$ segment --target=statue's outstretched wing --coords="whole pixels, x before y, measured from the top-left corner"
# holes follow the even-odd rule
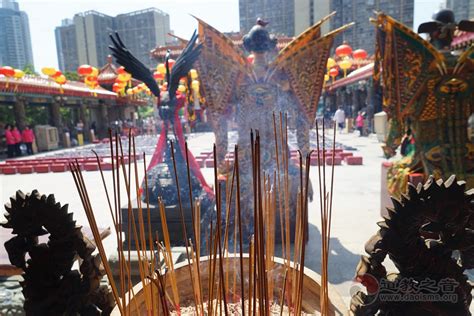
[[[288,77],[289,82],[298,102],[300,108],[305,115],[308,122],[313,122],[315,118],[318,104],[324,80],[324,76],[327,62],[333,42],[335,36],[352,24],[349,24],[333,31],[320,38],[320,30],[321,24],[329,18],[332,14],[308,29],[282,49],[272,64],[274,72],[272,73],[282,72]]]
[[[124,66],[125,70],[130,73],[132,77],[145,83],[150,90],[155,96],[160,97],[160,90],[150,70],[131,53],[124,44],[121,39],[118,33],[116,32],[114,37],[111,33],[110,37],[114,45],[109,47],[112,52],[112,54],[116,59],[117,63]]]
[[[186,77],[188,73],[199,56],[202,48],[202,44],[196,44],[198,37],[196,30],[180,55],[177,59],[171,71],[170,78],[170,82],[168,83],[169,89],[169,95],[174,96],[178,87],[180,78]]]
[[[245,55],[233,43],[229,38],[217,30],[200,19],[196,18],[199,23],[199,41],[203,44],[202,52],[198,60],[198,67],[201,85],[203,94],[206,100],[206,107],[215,113],[223,113],[229,104],[232,94],[242,77],[250,72]]]
[[[383,90],[383,108],[388,116],[390,129],[385,142],[384,151],[387,158],[392,156],[396,153],[396,149],[401,143],[401,139],[406,129],[406,118],[416,114],[415,102],[427,87],[430,78],[434,73],[445,74],[446,68],[444,56],[430,43],[401,23],[383,13],[379,13],[374,21],[376,28],[376,45],[374,65],[374,88]],[[431,101],[433,109],[436,114],[436,105]]]
[[[275,64],[279,64],[292,55],[299,49],[302,49],[309,41],[314,40],[320,38],[321,32],[321,28],[322,24],[328,20],[337,13],[334,11],[307,29],[297,37],[294,39],[283,48],[282,48],[274,62]]]
[[[389,115],[389,118],[401,119],[414,111],[413,104],[420,95],[421,92],[425,87],[428,77],[438,71],[441,75],[446,73],[445,58],[437,49],[410,29],[391,17],[379,12],[375,21],[377,31],[376,50],[375,54],[374,75],[375,82],[381,77],[384,87],[384,108]]]

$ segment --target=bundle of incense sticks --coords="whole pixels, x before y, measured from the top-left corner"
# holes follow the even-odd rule
[[[277,125],[277,117],[273,114],[276,168],[272,174],[265,172],[261,165],[260,138],[258,131],[251,133],[253,208],[254,231],[248,246],[243,244],[242,227],[241,196],[238,145],[235,146],[235,162],[231,176],[227,178],[224,191],[215,168],[216,219],[205,232],[208,257],[201,257],[201,220],[200,200],[193,199],[187,143],[185,152],[189,197],[182,197],[179,182],[173,141],[170,145],[184,241],[189,278],[185,284],[178,282],[173,260],[164,202],[161,198],[157,200],[162,224],[162,236],[152,229],[145,157],[143,153],[144,191],[140,190],[134,137],[129,135],[128,165],[125,158],[120,137],[109,132],[112,163],[113,203],[107,187],[100,158],[96,155],[112,221],[115,227],[119,264],[119,286],[116,285],[107,260],[86,186],[78,162],[71,163],[70,167],[105,268],[120,315],[138,315],[139,307],[134,293],[131,275],[131,240],[124,246],[121,232],[125,229],[120,209],[121,194],[126,194],[128,202],[128,234],[134,237],[146,315],[185,315],[225,315],[234,314],[245,315],[306,314],[302,307],[306,241],[308,237],[308,192],[312,150],[305,158],[299,153],[300,179],[289,179],[288,169],[289,165],[287,118],[280,113]],[[321,315],[329,315],[328,260],[332,206],[334,170],[332,165],[329,193],[327,192],[325,162],[326,158],[325,129],[323,122],[323,147],[319,148],[319,136],[317,132],[317,151],[321,222],[322,226],[320,308]],[[299,181],[295,212],[296,218],[293,253],[290,244],[290,181]],[[280,224],[284,272],[278,278],[275,268],[275,226]],[[182,199],[188,199],[192,212],[192,232],[186,231]],[[192,300],[180,298],[180,287],[192,288]],[[206,260],[207,284],[203,281],[202,260]],[[138,204],[137,211],[132,210],[132,195],[136,198]],[[332,154],[334,160],[336,130],[334,126]],[[214,144],[214,166],[218,166],[216,148]],[[234,223],[233,236],[230,236],[231,215]],[[142,192],[145,192],[146,207],[142,205]],[[135,192],[132,193],[132,181],[135,181]],[[125,186],[125,193],[121,192],[121,184]],[[230,247],[229,240],[233,240],[234,247]],[[250,249],[245,255],[242,249]]]

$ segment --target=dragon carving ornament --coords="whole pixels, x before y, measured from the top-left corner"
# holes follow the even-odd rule
[[[362,256],[356,271],[356,279],[366,287],[365,292],[358,284],[352,288],[351,313],[357,316],[380,315],[451,315],[471,315],[469,309],[472,298],[472,287],[463,271],[474,268],[474,190],[465,191],[466,183],[462,181],[457,182],[456,177],[452,175],[447,181],[436,180],[432,177],[423,185],[414,186],[409,183],[408,190],[399,200],[393,199],[394,208],[388,208],[388,215],[378,224],[379,230],[365,245],[367,256]],[[383,263],[387,256],[396,266],[398,273],[387,273]]]
[[[14,236],[4,244],[11,263],[24,271],[21,284],[25,298],[24,309],[27,315],[109,315],[116,303],[107,285],[100,285],[101,280],[105,273],[99,254],[92,255],[96,246],[82,234],[81,229],[73,219],[73,214],[68,212],[68,204],[62,206],[55,199],[53,195],[41,195],[35,189],[29,195],[17,190],[15,197],[10,198],[10,203],[5,205],[7,221],[1,224],[4,228],[11,229]],[[47,242],[40,242],[38,238],[42,236],[48,236]],[[79,261],[79,269],[73,269],[73,263]]]

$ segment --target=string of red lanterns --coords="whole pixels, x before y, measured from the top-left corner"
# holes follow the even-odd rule
[[[330,76],[332,79],[333,83],[335,79],[339,74],[340,70],[342,70],[344,74],[344,79],[347,75],[347,72],[355,63],[359,69],[361,63],[366,60],[368,56],[367,52],[363,49],[357,49],[353,51],[352,47],[345,41],[342,45],[338,46],[335,50],[335,57],[333,58],[329,57],[327,61],[327,73],[325,76],[325,81],[328,81]]]

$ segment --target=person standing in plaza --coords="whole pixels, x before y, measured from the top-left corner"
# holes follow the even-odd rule
[[[32,146],[35,139],[34,133],[28,124],[22,132],[22,138],[27,148],[27,154],[32,156],[33,152]]]
[[[76,125],[77,137],[78,142],[79,146],[85,145],[84,144],[84,136],[83,132],[84,128],[84,122],[83,124],[82,120],[79,120]]]
[[[359,137],[362,136],[363,136],[364,120],[364,118],[361,111],[359,111],[356,120],[356,126],[360,133]]]
[[[5,135],[7,147],[7,157],[10,158],[14,157],[15,155],[15,139],[12,133],[12,126],[9,124],[8,123],[5,127]]]
[[[343,132],[342,131],[344,127],[345,117],[345,113],[341,105],[338,109],[335,113],[333,118],[334,122],[338,125],[339,132]]]
[[[15,155],[19,157],[20,155],[21,157],[21,148],[22,138],[20,132],[17,127],[18,126],[14,125],[12,130],[12,134],[14,138],[15,142]]]

